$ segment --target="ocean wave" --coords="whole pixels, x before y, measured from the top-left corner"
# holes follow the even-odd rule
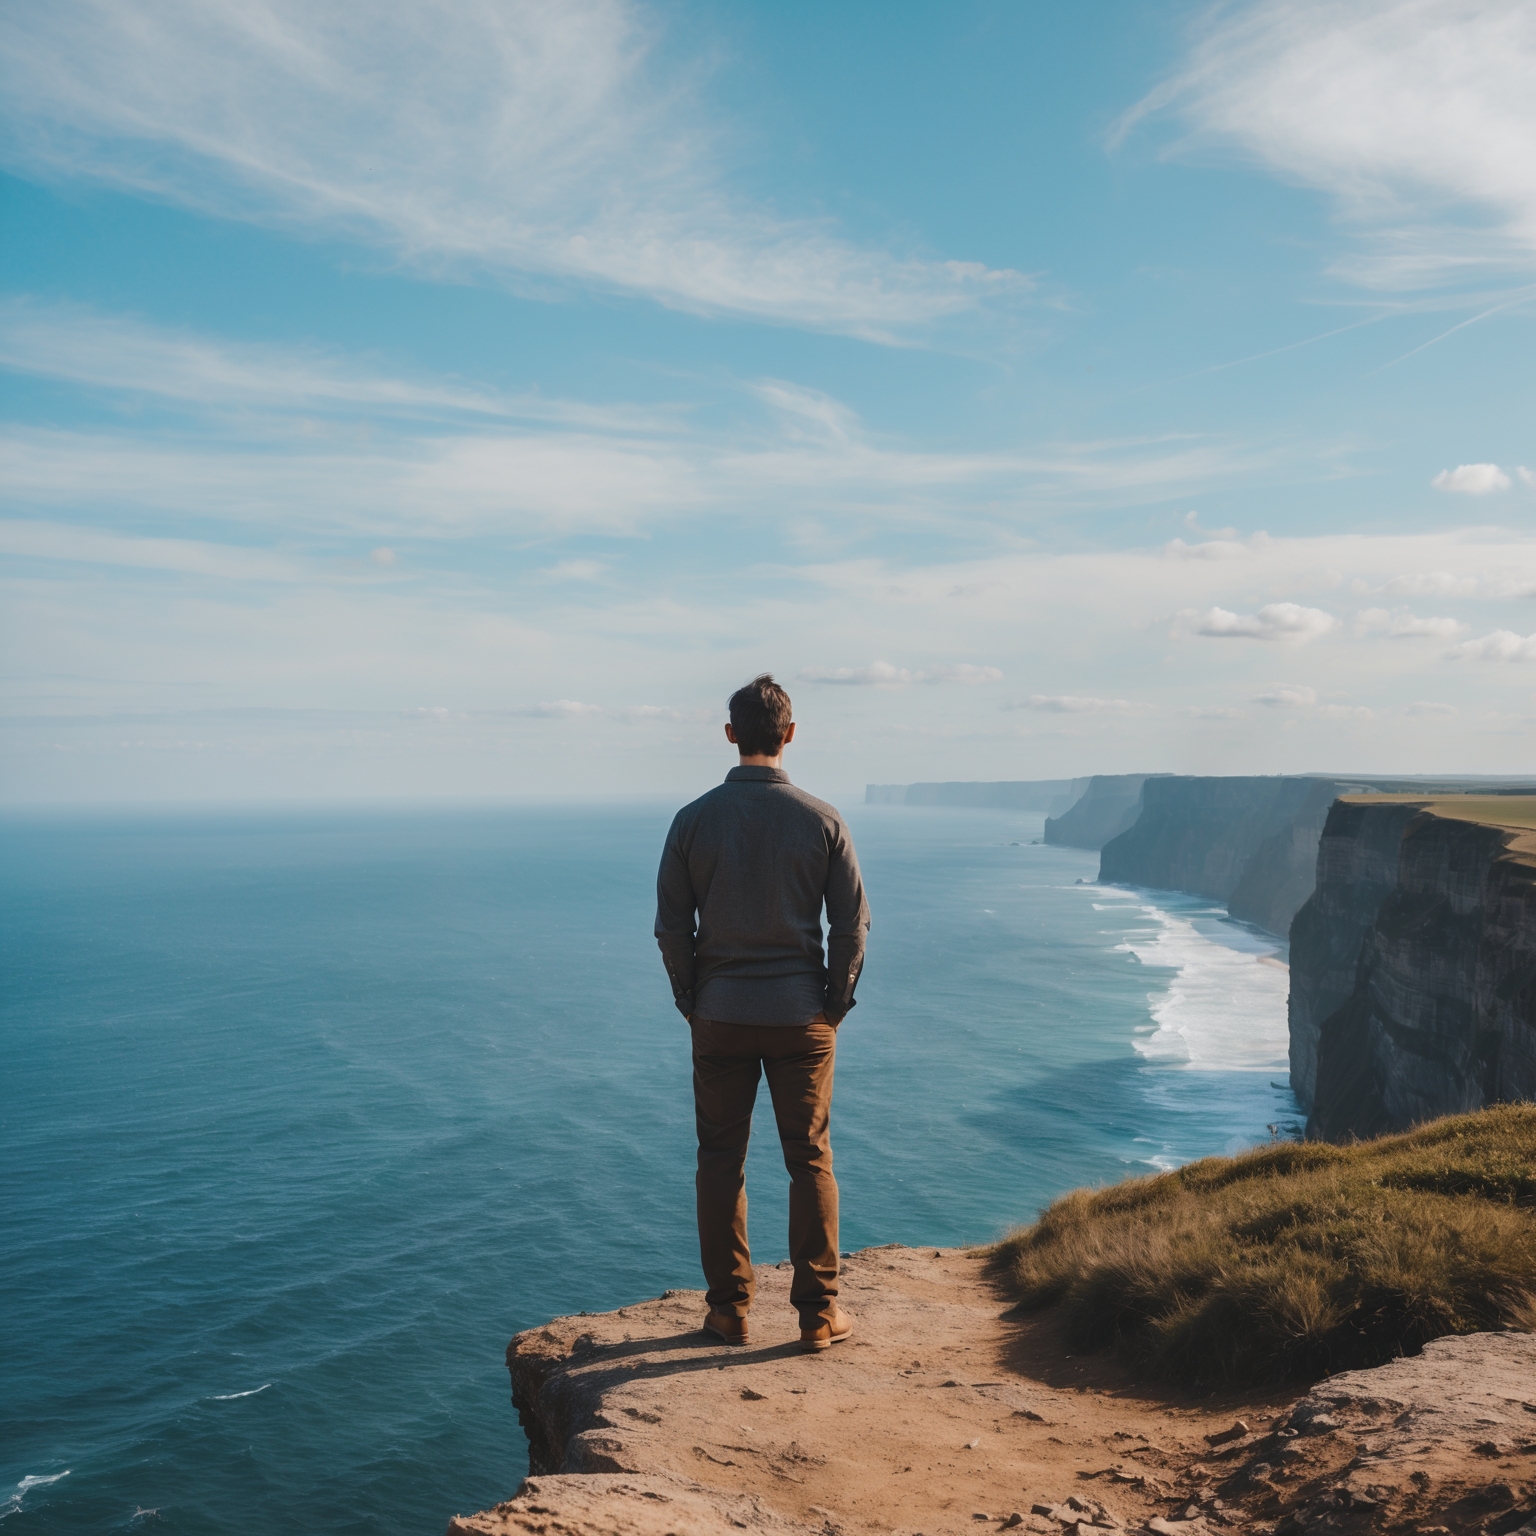
[[[256,1395],[268,1389],[273,1383],[266,1383],[260,1387],[246,1391],[212,1396],[209,1400],[214,1401],[229,1401]]]
[[[1151,924],[1146,933],[1129,936],[1116,946],[1149,966],[1174,971],[1165,987],[1148,995],[1152,1027],[1132,1044],[1149,1061],[1209,1071],[1271,1073],[1288,1069],[1288,972],[1272,949],[1258,954],[1251,934],[1232,925],[1231,945],[1201,933],[1190,919],[1143,901],[1140,908]]]
[[[55,1483],[70,1475],[70,1468],[52,1475],[25,1475],[18,1483],[13,1492],[0,1507],[0,1521],[22,1510],[24,1497],[31,1489]]]

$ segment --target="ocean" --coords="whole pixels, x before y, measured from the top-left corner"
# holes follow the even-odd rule
[[[699,1283],[692,1215],[688,1028],[674,1011],[651,934],[654,869],[671,806],[11,818],[0,824],[0,1045],[3,1049],[0,1522],[11,1533],[440,1533],[450,1517],[509,1497],[526,1468],[502,1357],[509,1336],[554,1314],[603,1309]],[[1030,1218],[1057,1193],[1261,1142],[1297,1119],[1285,1079],[1285,973],[1280,945],[1194,898],[1097,886],[1097,854],[1041,845],[1042,818],[1008,811],[849,806],[875,921],[858,1006],[841,1029],[834,1128],[845,1246],[981,1243]],[[764,1111],[748,1166],[754,1257],[784,1257],[785,1179]]]

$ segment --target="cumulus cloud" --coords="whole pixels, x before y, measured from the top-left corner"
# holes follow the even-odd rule
[[[923,670],[909,670],[878,660],[866,667],[803,667],[797,674],[799,681],[856,686],[892,687],[913,684],[949,684],[975,685],[1001,681],[1004,674],[999,668],[966,664],[940,665]]]
[[[1021,700],[1010,702],[1003,707],[1007,709],[1025,709],[1053,713],[1125,713],[1135,708],[1130,701],[1122,699],[1110,699],[1087,696],[1033,694]]]
[[[169,0],[136,9],[104,0],[60,0],[47,6],[11,9],[0,37],[0,112],[9,123],[7,159],[22,171],[76,176],[224,216],[369,241],[423,272],[486,273],[519,285],[567,281],[631,293],[695,313],[745,316],[883,340],[1031,286],[1018,272],[859,247],[823,219],[792,219],[729,193],[716,147],[724,137],[690,88],[688,68],[652,66],[657,26],[634,0],[513,1],[469,6],[454,0],[382,0],[363,9],[339,0]]]
[[[1325,611],[1288,602],[1266,604],[1253,614],[1242,614],[1214,606],[1202,614],[1190,614],[1185,616],[1196,634],[1213,638],[1234,638],[1303,643],[1327,633],[1336,627],[1338,621]]]
[[[1435,475],[1431,483],[1434,488],[1451,493],[1470,495],[1482,495],[1508,489],[1511,483],[1509,477],[1498,465],[1490,463],[1461,464],[1454,470],[1445,470]]]
[[[1419,617],[1403,607],[1391,612],[1385,609],[1375,608],[1362,611],[1356,622],[1356,631],[1361,634],[1386,636],[1392,638],[1424,638],[1444,641],[1454,639],[1469,627],[1465,624],[1450,617]]]
[[[1314,706],[1317,702],[1317,692],[1308,686],[1293,684],[1283,684],[1254,697],[1254,702],[1272,708],[1301,708]]]
[[[1474,640],[1466,641],[1452,647],[1444,654],[1454,660],[1479,660],[1517,662],[1536,661],[1536,634],[1521,636],[1514,632],[1501,629]]]
[[[1234,146],[1286,178],[1330,193],[1365,241],[1340,268],[1359,281],[1386,288],[1422,286],[1494,269],[1528,270],[1536,261],[1536,184],[1530,147],[1536,139],[1536,12],[1526,0],[1264,0],[1239,9],[1212,8],[1185,67],[1128,114],[1120,133],[1148,114],[1174,107],[1192,127],[1186,149]]]
[[[1522,465],[1517,467],[1517,473],[1520,479],[1527,487],[1536,488],[1536,471]]]
[[[1444,703],[1432,701],[1415,701],[1407,707],[1406,713],[1416,716],[1453,716],[1458,712],[1455,707]]]

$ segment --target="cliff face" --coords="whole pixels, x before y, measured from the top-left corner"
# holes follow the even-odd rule
[[[1298,915],[1292,937],[1292,1083],[1311,1108],[1308,1135],[1334,1140],[1403,1129],[1431,1118],[1498,1102],[1536,1098],[1536,801],[1478,802],[1479,812],[1448,802],[1342,801],[1331,812],[1320,847],[1318,891]]]
[[[1145,775],[1099,775],[1090,779],[1084,792],[1060,815],[1046,818],[1044,833],[1045,843],[1097,850],[1136,822],[1140,808],[1142,790],[1149,777]]]
[[[1330,805],[1339,788],[1334,780],[1296,777],[1167,777],[1148,778],[1142,792],[1141,812],[1134,824],[1103,846],[1100,875],[1102,881],[1187,891],[1227,903],[1232,915],[1284,935],[1293,916],[1314,888],[1317,843]]]
[[[1416,804],[1368,806],[1340,800],[1329,810],[1316,855],[1316,891],[1297,912],[1291,927],[1291,984],[1289,998],[1290,1084],[1304,1108],[1311,1109],[1315,1095],[1319,1036],[1323,1022],[1346,1002],[1355,989],[1357,964],[1365,937],[1397,879],[1401,841],[1405,827],[1422,809]]]

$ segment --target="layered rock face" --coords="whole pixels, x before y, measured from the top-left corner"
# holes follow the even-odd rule
[[[1048,816],[1045,824],[1044,841],[1051,844],[1097,850],[1135,823],[1140,812],[1142,790],[1148,775],[1099,775],[1091,778],[1078,798],[1059,815]]]
[[[1290,1083],[1302,1106],[1310,1111],[1316,1092],[1318,1044],[1322,1023],[1354,993],[1358,960],[1366,935],[1398,879],[1400,847],[1405,826],[1423,809],[1418,804],[1361,804],[1338,800],[1331,806],[1316,853],[1316,891],[1299,909],[1291,926],[1291,982],[1289,998]]]
[[[1313,890],[1318,842],[1330,804],[1341,787],[1336,780],[1294,777],[1205,777],[1163,776],[1148,778],[1142,788],[1140,813],[1133,824],[1103,846],[1100,873],[1102,881],[1185,891],[1227,903],[1232,915],[1282,935],[1288,931],[1292,917]]]
[[[1334,1140],[1397,1131],[1441,1115],[1536,1096],[1536,831],[1529,825],[1499,825],[1497,804],[1476,820],[1452,803],[1341,800],[1329,815],[1319,852],[1317,892],[1298,915],[1292,934],[1292,1085],[1310,1108],[1308,1135]],[[1509,820],[1525,820],[1532,802],[1508,802]]]

